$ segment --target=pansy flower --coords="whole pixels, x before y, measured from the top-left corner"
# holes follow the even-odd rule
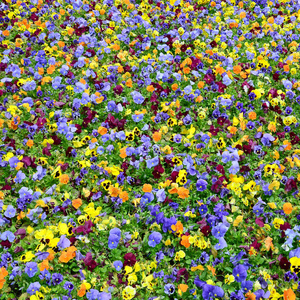
[[[160,243],[162,239],[162,235],[158,232],[154,232],[150,234],[148,244],[150,247],[154,247]]]

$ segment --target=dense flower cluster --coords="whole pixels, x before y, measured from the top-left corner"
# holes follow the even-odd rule
[[[233,300],[276,299],[293,300],[300,297],[300,213],[299,209],[300,153],[299,119],[300,113],[300,2],[295,0],[102,0],[2,0],[0,4],[0,262],[0,299],[54,299],[58,300],[77,299],[99,300],[120,299],[228,299]]]

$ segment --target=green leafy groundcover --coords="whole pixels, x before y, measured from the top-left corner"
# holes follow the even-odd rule
[[[2,0],[0,4],[0,145],[0,298],[17,300],[68,299],[108,300],[113,299],[229,299],[234,300],[275,299],[294,300],[300,298],[300,223],[299,205],[300,167],[299,129],[300,101],[299,59],[300,55],[300,1],[272,0],[238,1],[130,0]]]

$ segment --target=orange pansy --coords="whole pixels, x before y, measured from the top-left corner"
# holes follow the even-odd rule
[[[182,236],[181,245],[182,245],[186,248],[189,248],[190,247],[189,236],[184,235]]]
[[[65,184],[67,184],[69,181],[69,176],[66,174],[62,174],[59,178],[60,183]]]
[[[142,191],[145,192],[149,192],[149,194],[152,190],[152,185],[148,184],[144,184],[143,187]]]
[[[284,213],[288,215],[292,213],[293,209],[292,205],[290,204],[292,203],[286,202],[288,203],[284,203],[283,208]]]
[[[78,209],[82,204],[82,200],[79,198],[72,200],[72,206],[76,209]]]
[[[160,132],[158,131],[157,131],[153,133],[153,137],[152,135],[154,141],[157,142],[161,140],[161,136],[162,136]]]
[[[179,196],[179,198],[184,199],[189,197],[189,190],[184,188],[185,187],[182,187],[178,188],[177,192]]]

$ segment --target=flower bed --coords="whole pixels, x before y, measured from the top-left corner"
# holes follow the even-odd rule
[[[295,1],[208,1],[106,0],[102,1],[74,0],[2,0],[0,6],[0,138],[0,299],[38,300],[43,299],[152,299],[299,299],[300,246],[299,208],[300,154],[299,144],[300,86],[299,63],[300,5]]]

